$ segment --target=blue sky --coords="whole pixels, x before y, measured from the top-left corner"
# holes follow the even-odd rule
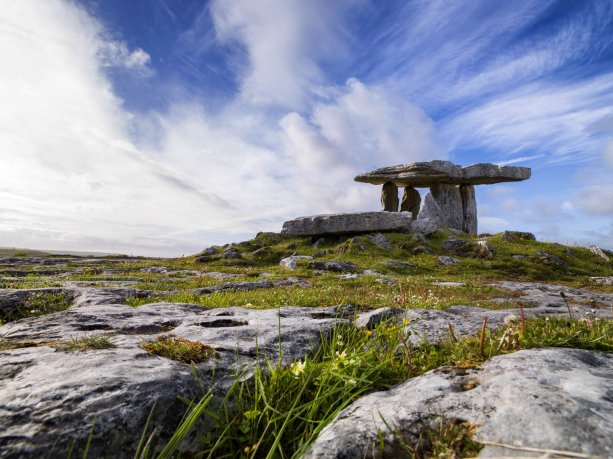
[[[613,248],[613,31],[613,0],[458,1],[292,0],[195,1],[165,0],[22,0],[4,4],[0,22],[0,99],[0,246],[94,250],[169,256],[194,253],[209,245],[252,237],[259,230],[279,230],[282,221],[306,214],[378,210],[378,188],[352,182],[353,176],[376,167],[445,158],[463,165],[484,161],[532,167],[534,177],[526,182],[479,187],[477,191],[480,232],[495,232],[508,229],[533,231],[539,239]]]

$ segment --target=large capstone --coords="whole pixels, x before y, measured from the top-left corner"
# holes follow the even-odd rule
[[[523,167],[503,166],[487,163],[482,163],[464,167],[445,161],[436,160],[429,162],[420,162],[382,168],[355,176],[355,181],[380,185],[391,181],[398,186],[404,186],[429,187],[436,183],[459,185],[466,184],[472,185],[489,184],[504,182],[521,181],[530,178],[531,174],[530,168]]]
[[[411,230],[412,220],[411,214],[404,212],[387,212],[371,212],[319,215],[299,218],[285,222],[282,229],[281,234],[285,236],[309,236],[333,234],[342,234],[363,233],[385,231],[407,231]]]
[[[381,203],[383,211],[393,212],[397,212],[399,203],[398,200],[398,191],[397,187],[394,183],[390,182],[386,182],[382,187],[381,196]]]

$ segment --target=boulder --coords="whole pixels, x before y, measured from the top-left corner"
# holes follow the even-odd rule
[[[613,377],[613,355],[574,349],[551,348],[525,350],[495,357],[481,366],[471,368],[443,367],[409,380],[390,390],[366,395],[341,412],[334,421],[325,428],[303,457],[307,459],[348,459],[390,457],[407,457],[406,445],[414,446],[430,432],[439,430],[441,422],[466,422],[475,427],[474,440],[489,442],[480,453],[481,457],[495,456],[500,457],[525,456],[532,453],[521,448],[539,448],[570,451],[592,456],[613,457],[613,445],[610,440],[613,430],[611,389],[610,382]]]
[[[521,181],[530,178],[531,174],[530,168],[522,167],[503,166],[487,163],[482,163],[464,167],[452,163],[448,161],[435,160],[428,162],[420,162],[382,168],[355,176],[354,181],[379,185],[390,182],[400,186],[428,187],[437,183],[456,185],[468,185],[491,184],[505,182]]]
[[[460,263],[461,262],[457,259],[453,257],[447,256],[439,256],[436,262],[437,265],[444,266],[456,265]]]
[[[410,214],[403,212],[363,212],[361,213],[355,213],[320,215],[300,218],[288,221],[283,224],[282,235],[287,236],[316,236],[340,234],[354,234],[385,231],[412,231],[411,227],[412,219]]]
[[[282,259],[279,263],[279,265],[287,269],[291,270],[295,270],[297,268],[299,260],[311,260],[314,258],[310,256],[301,256],[293,255]]]
[[[613,286],[613,276],[606,276],[602,277],[590,277],[589,280],[594,283],[604,285],[609,285]]]
[[[308,268],[316,270],[332,271],[339,272],[350,272],[357,271],[358,267],[353,263],[349,262],[337,261],[325,261],[321,262],[317,261],[309,262]]]
[[[380,248],[387,250],[391,250],[391,245],[390,241],[385,235],[380,233],[377,233],[373,235],[369,235],[368,237],[373,243],[375,245]]]
[[[590,251],[592,253],[605,261],[609,261],[610,258],[597,246],[595,245],[590,245],[588,248]]]
[[[385,182],[382,188],[381,195],[381,203],[383,211],[393,212],[397,212],[399,203],[398,200],[398,191],[397,187],[394,183],[390,182]]]
[[[504,231],[501,236],[501,240],[511,242],[515,242],[523,240],[536,240],[534,234],[528,232],[510,231]]]

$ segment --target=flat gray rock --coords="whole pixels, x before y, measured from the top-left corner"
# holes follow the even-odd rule
[[[196,305],[164,303],[147,304],[138,308],[117,304],[97,304],[89,301],[87,305],[40,317],[20,320],[0,327],[0,339],[13,345],[28,346],[0,352],[0,457],[47,457],[53,445],[53,457],[65,457],[72,441],[77,440],[75,452],[80,458],[95,416],[96,420],[89,457],[132,457],[148,415],[155,404],[152,428],[158,429],[157,441],[164,442],[174,430],[187,408],[176,396],[182,395],[190,399],[200,398],[201,390],[190,365],[150,354],[140,348],[139,344],[165,333],[206,344],[216,350],[216,357],[197,364],[196,369],[204,389],[212,389],[216,397],[223,397],[237,374],[250,371],[259,359],[279,360],[281,350],[283,361],[300,359],[317,348],[336,323],[347,322],[354,317],[352,308],[306,308],[286,307],[268,310],[253,310],[241,308],[207,309]],[[116,348],[67,352],[58,343],[101,334],[109,335]]]
[[[352,213],[320,215],[299,218],[285,222],[282,229],[281,234],[285,236],[312,236],[336,234],[353,234],[384,231],[410,231],[413,223],[411,214],[407,212],[363,212],[359,213]]]
[[[613,355],[582,350],[558,348],[527,350],[496,357],[479,367],[468,369],[443,367],[412,379],[388,391],[372,393],[360,399],[342,412],[332,423],[328,425],[303,457],[307,459],[356,459],[386,457],[409,457],[400,445],[399,438],[410,445],[415,445],[428,430],[436,430],[443,415],[445,421],[463,420],[477,427],[474,439],[516,446],[564,450],[603,457],[613,457],[613,403],[611,384],[613,377]],[[522,450],[485,446],[479,457],[504,457],[538,455]],[[379,455],[380,438],[384,444],[383,456]]]
[[[521,181],[530,178],[532,169],[524,167],[500,166],[488,163],[480,163],[465,167],[454,164],[448,161],[435,160],[428,162],[420,162],[382,168],[355,176],[354,181],[380,185],[389,182],[402,186],[428,187],[437,183],[455,185],[466,184],[470,185],[491,184],[505,182]]]

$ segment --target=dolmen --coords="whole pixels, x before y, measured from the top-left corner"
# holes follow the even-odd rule
[[[382,211],[321,215],[294,219],[283,224],[282,234],[288,236],[311,236],[333,234],[353,234],[380,231],[394,231],[428,233],[444,227],[451,228],[471,234],[477,234],[478,224],[475,185],[491,184],[527,180],[531,175],[531,168],[522,167],[500,166],[488,163],[482,163],[464,167],[445,161],[436,160],[428,162],[420,162],[382,168],[356,176],[354,181],[378,185],[382,185],[381,197]],[[430,188],[421,207],[421,196],[417,188]],[[402,201],[398,197],[398,187],[404,187]]]

